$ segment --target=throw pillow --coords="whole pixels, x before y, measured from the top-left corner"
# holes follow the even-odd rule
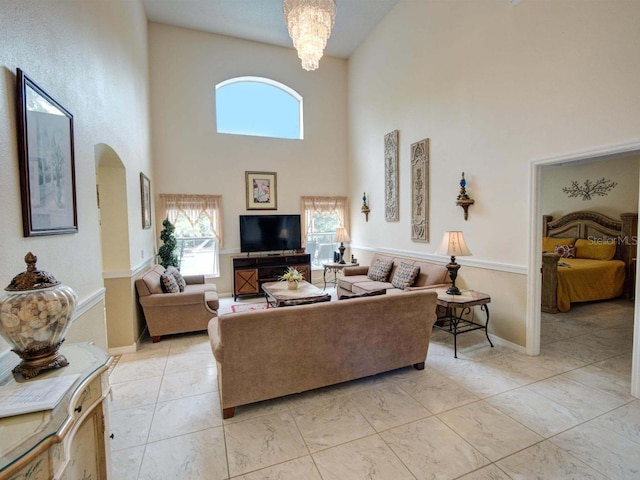
[[[174,276],[169,272],[165,271],[161,276],[161,284],[162,290],[166,293],[179,293],[180,291],[179,287],[176,281]]]
[[[575,258],[576,256],[576,248],[572,245],[555,245],[554,248],[554,253],[562,258]]]
[[[413,285],[414,282],[420,271],[420,267],[405,263],[401,262],[395,272],[391,283],[395,287],[399,289],[404,289]]]
[[[377,259],[374,265],[370,266],[368,270],[367,277],[374,281],[380,281],[385,282],[393,266],[393,260],[387,260]]]
[[[179,291],[182,292],[184,291],[186,286],[186,282],[184,278],[176,267],[172,266],[170,266],[165,270],[175,277],[174,278],[179,288]]]

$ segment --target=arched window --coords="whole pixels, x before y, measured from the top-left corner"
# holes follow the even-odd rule
[[[285,85],[270,79],[258,77],[238,77],[219,83],[216,87],[216,110],[217,132],[222,133],[237,134],[292,139],[303,139],[303,99],[297,92]]]

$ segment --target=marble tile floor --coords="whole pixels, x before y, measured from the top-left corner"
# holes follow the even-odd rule
[[[173,336],[156,344],[146,341],[137,353],[122,355],[110,378],[113,391],[110,411],[112,472],[114,479],[256,480],[453,479],[473,480],[540,479],[640,479],[640,400],[629,396],[634,304],[628,300],[576,305],[568,314],[542,315],[542,356],[530,357],[498,344],[491,349],[481,331],[458,337],[458,360],[453,358],[452,337],[445,332],[434,331],[425,370],[419,372],[411,367],[330,387],[238,408],[234,419],[221,419],[215,368],[206,333]],[[222,300],[221,311],[229,310],[232,300]]]

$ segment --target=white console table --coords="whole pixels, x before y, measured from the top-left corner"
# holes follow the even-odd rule
[[[108,407],[106,398],[109,392],[109,387],[107,371],[112,358],[94,345],[87,343],[62,345],[60,351],[69,361],[69,366],[44,372],[33,380],[60,377],[68,375],[80,375],[54,409],[0,418],[0,480],[80,480],[89,478],[93,480],[108,479],[110,447],[107,443],[108,427]],[[21,361],[15,354],[11,353],[0,358],[0,388],[16,383],[10,369]]]

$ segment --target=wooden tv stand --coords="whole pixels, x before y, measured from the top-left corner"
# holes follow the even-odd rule
[[[261,283],[277,281],[286,271],[288,267],[295,267],[298,271],[304,275],[306,281],[311,282],[311,267],[309,254],[293,254],[262,255],[244,256],[233,257],[234,299],[236,301],[239,295],[249,294],[254,295],[261,294]]]

